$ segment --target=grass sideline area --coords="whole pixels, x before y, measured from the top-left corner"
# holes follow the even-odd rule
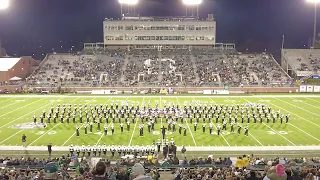
[[[202,133],[201,122],[196,133],[193,130],[193,125],[189,123],[185,123],[188,127],[187,136],[180,135],[177,131],[167,135],[168,139],[173,138],[178,146],[186,145],[188,147],[198,148],[205,147],[212,147],[213,151],[194,151],[189,156],[214,153],[219,156],[243,154],[243,151],[232,151],[232,153],[218,152],[214,151],[214,147],[220,147],[235,148],[243,146],[254,147],[268,147],[271,149],[276,146],[295,146],[299,147],[306,146],[320,146],[320,105],[320,96],[313,94],[275,94],[271,95],[259,94],[254,95],[220,96],[210,96],[198,95],[194,96],[178,95],[174,96],[144,95],[118,95],[114,96],[72,95],[4,95],[0,96],[0,150],[1,154],[11,155],[34,154],[41,154],[41,151],[6,151],[1,148],[3,146],[21,146],[21,134],[27,134],[27,146],[46,146],[50,141],[54,147],[59,146],[68,146],[72,143],[75,145],[90,145],[106,143],[108,145],[150,145],[159,138],[161,138],[160,127],[166,124],[164,118],[155,125],[155,132],[148,134],[146,127],[143,137],[139,137],[139,122],[132,124],[129,132],[120,133],[119,123],[115,123],[115,134],[105,136],[94,127],[94,132],[85,136],[82,129],[80,130],[81,134],[79,138],[75,136],[75,124],[71,123],[69,124],[65,123],[49,124],[44,129],[40,128],[22,129],[12,127],[25,123],[32,123],[34,113],[38,118],[42,113],[44,108],[47,113],[51,106],[55,107],[59,104],[109,104],[113,101],[135,103],[150,102],[153,107],[157,101],[162,108],[165,101],[167,103],[173,102],[182,106],[185,102],[222,104],[226,105],[252,103],[257,103],[264,104],[271,107],[276,111],[280,108],[282,114],[290,114],[291,116],[288,124],[277,121],[276,123],[255,123],[251,120],[249,127],[249,137],[244,136],[242,131],[241,135],[227,131],[223,131],[221,136],[215,135],[209,135],[207,126],[206,133]],[[247,151],[247,154],[251,153],[269,156],[278,153],[272,152],[261,152]],[[300,151],[288,151],[288,153],[278,152],[289,156],[290,154],[303,155]],[[309,151],[304,155],[318,155],[318,151]]]

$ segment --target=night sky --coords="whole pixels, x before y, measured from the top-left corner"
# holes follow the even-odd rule
[[[0,11],[0,35],[3,41],[3,45],[9,55],[13,56],[15,53],[17,56],[37,54],[34,56],[39,59],[41,54],[51,52],[53,47],[57,52],[68,52],[72,45],[81,50],[84,42],[103,42],[103,31],[102,23],[105,17],[110,18],[119,18],[120,14],[120,6],[117,0],[11,0],[10,8],[4,11]],[[213,13],[217,23],[217,42],[232,42],[236,44],[238,50],[243,51],[247,48],[252,52],[258,52],[267,49],[268,52],[274,53],[278,52],[281,46],[282,36],[285,33],[285,48],[307,48],[310,40],[313,34],[313,26],[314,6],[304,0],[203,0],[204,2],[200,8],[200,18],[206,18],[208,13]],[[181,16],[185,15],[185,9],[180,0],[140,0],[136,10],[142,16]],[[319,19],[318,23],[320,27],[320,4],[319,7]]]

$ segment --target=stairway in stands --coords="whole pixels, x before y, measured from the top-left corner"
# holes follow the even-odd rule
[[[121,68],[122,71],[125,71],[127,64],[128,64],[130,55],[128,54],[126,54],[124,60],[123,66]],[[120,82],[124,82],[125,80],[125,76],[123,72],[120,77]]]
[[[194,70],[195,78],[193,81],[194,82],[200,82],[200,80],[199,76],[197,72],[197,68],[195,58],[193,55],[192,51],[189,51],[189,53],[192,64]]]

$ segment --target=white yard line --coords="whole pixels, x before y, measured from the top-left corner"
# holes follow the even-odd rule
[[[137,118],[135,124],[130,140],[128,146],[130,146],[132,142],[132,141],[135,131],[138,121]],[[142,102],[141,107],[142,109],[142,105],[143,105],[145,101],[145,97],[143,97],[143,101]],[[140,118],[139,119],[140,121]]]
[[[320,98],[319,100],[318,98],[319,101],[317,101],[311,98],[305,97],[303,97],[311,101],[318,103],[320,103]]]
[[[318,107],[308,103],[306,103],[302,100],[298,102],[301,103],[302,103],[315,108],[320,109],[320,107]],[[296,99],[292,98],[290,99],[294,100]]]
[[[30,146],[40,139],[45,135],[47,134],[56,127],[61,124],[60,122],[58,123],[44,133],[28,145]],[[79,99],[80,98],[76,98],[74,99],[68,103],[71,103]]]
[[[257,142],[262,146],[264,145],[254,136],[250,133],[248,133],[249,135],[250,136]],[[248,102],[250,101],[245,100],[247,99],[241,98],[243,99]],[[230,100],[228,98],[225,99]]]
[[[222,138],[223,138],[227,145],[230,146],[230,145],[223,135],[221,130],[221,134],[220,132]],[[217,130],[217,128],[215,124],[213,123],[212,123],[216,130]]]
[[[249,133],[248,132],[249,136],[250,136],[254,139],[262,146],[264,145],[257,139],[252,135]]]
[[[52,105],[52,103],[50,103],[44,106],[42,106],[26,114],[25,114],[22,116],[18,118],[16,118],[16,119],[9,122],[1,126],[0,125],[0,129],[8,125],[9,124],[10,124],[20,119],[21,119],[26,116],[34,112],[39,110],[40,109],[45,107],[49,105]],[[32,103],[28,105],[34,104]]]
[[[3,103],[9,100],[11,100],[15,97],[11,97],[11,98],[6,99],[2,101],[0,101],[0,103]],[[0,95],[0,97],[1,97],[1,96]]]
[[[302,132],[309,136],[318,141],[320,141],[319,139],[306,132],[298,127],[297,127],[294,125],[290,123],[287,123],[290,125]]]
[[[45,135],[47,134],[56,127],[61,124],[60,122],[58,123],[44,133],[32,142],[31,142],[28,146],[34,145],[33,144]]]
[[[63,144],[62,146],[64,146],[76,133],[75,131]],[[87,103],[91,102],[97,98],[96,97],[92,98],[89,102],[88,100],[84,105],[89,104]],[[81,124],[80,128],[84,126],[83,125],[86,123],[82,123],[82,126]],[[109,100],[111,99],[110,97]]]
[[[263,124],[276,133],[282,137],[290,143],[295,146],[297,146],[295,144],[284,136],[279,133],[268,125],[263,122]]]
[[[11,103],[5,106],[0,107],[0,109],[2,109],[15,104],[25,102],[25,100],[29,99],[28,98],[24,98],[26,99],[23,99],[23,101],[21,101],[16,100],[12,103]],[[0,102],[0,103],[4,103],[2,102]],[[10,99],[12,99],[11,97]]]
[[[314,115],[320,117],[320,115],[312,112],[308,110],[292,104],[291,103],[287,103],[287,102],[275,97],[273,97],[273,98],[278,100],[282,102],[292,106],[303,110],[304,111],[309,112],[309,113]]]
[[[98,145],[103,137],[105,136],[104,133],[105,132],[103,132],[100,137],[96,144],[94,145]],[[107,104],[107,102],[108,102],[113,98],[111,97],[105,104]],[[110,124],[107,126],[109,128],[112,123],[108,123]],[[129,100],[128,99],[128,97],[127,97],[125,101]]]
[[[320,140],[308,133],[298,127],[297,127],[294,125],[290,123],[287,123],[290,125],[302,132],[311,137],[314,139],[318,140],[319,142]],[[290,112],[288,110],[281,108],[281,107],[274,104],[270,102],[267,102],[267,103],[272,105],[273,106],[274,106],[286,112]]]
[[[21,130],[13,134],[7,138],[0,142],[0,144],[1,144],[11,138],[23,131],[23,129],[21,129]]]
[[[196,147],[197,145],[195,139],[189,126],[187,119],[185,119],[186,124],[189,130],[191,136],[195,145]],[[180,103],[178,99],[178,97],[176,97],[176,100],[179,105],[179,108],[180,106],[181,108]],[[193,99],[194,99],[194,98],[193,97]]]
[[[29,106],[38,102],[46,98],[42,98],[38,100],[31,103],[28,103],[28,104],[15,109],[6,113],[1,115],[0,118],[6,115],[16,111],[25,107]]]
[[[268,125],[263,122],[262,124],[263,124],[276,133],[285,139],[293,145],[296,146],[296,145],[284,136],[279,133],[273,129]],[[244,98],[241,98],[244,100],[250,103],[250,101],[249,101]]]
[[[280,108],[281,109],[282,109],[287,112],[289,112],[289,113],[298,117],[316,126],[320,128],[320,125],[313,122],[307,119],[300,116],[299,115],[292,112],[286,109]],[[274,106],[278,107],[280,107],[269,102],[266,102]]]

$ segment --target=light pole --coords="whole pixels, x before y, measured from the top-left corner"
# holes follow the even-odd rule
[[[0,11],[3,10],[7,9],[9,6],[9,0],[0,0]],[[2,46],[1,41],[1,34],[0,36],[0,57],[1,55]]]
[[[138,0],[118,0],[120,4],[121,8],[121,17],[123,17],[123,5],[127,5],[128,7],[128,12],[126,13],[130,13],[130,6],[133,6],[134,10],[134,16],[135,14],[135,5],[140,1]]]
[[[198,20],[199,16],[199,6],[202,2],[204,0],[182,0],[183,4],[187,5],[186,6],[186,16],[188,16],[188,7],[191,6],[192,8],[192,13],[193,11],[194,6],[196,6],[197,13],[196,15]],[[193,12],[192,15],[193,17]]]
[[[317,18],[317,5],[320,1],[320,0],[307,0],[307,2],[315,3],[314,4],[314,26],[313,39],[313,43],[312,41],[313,48],[315,48],[316,34],[316,28],[317,22],[316,24]]]

